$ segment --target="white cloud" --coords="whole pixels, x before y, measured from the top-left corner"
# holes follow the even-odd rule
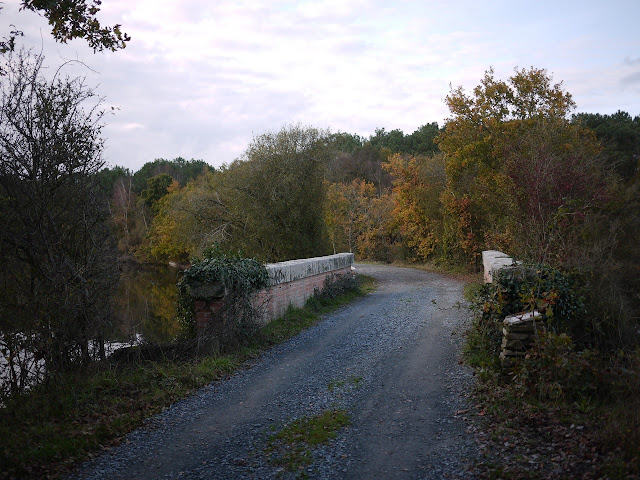
[[[143,124],[137,123],[125,123],[120,126],[121,129],[126,131],[143,129],[145,128]]]

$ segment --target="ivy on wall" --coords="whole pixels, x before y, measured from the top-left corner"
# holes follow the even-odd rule
[[[267,270],[263,264],[252,258],[244,258],[240,253],[234,254],[229,254],[221,250],[219,246],[215,245],[205,251],[202,259],[195,259],[190,267],[186,270],[177,285],[179,293],[177,312],[181,327],[181,336],[185,338],[192,338],[196,335],[195,326],[195,293],[198,299],[207,300],[223,297],[226,303],[225,314],[235,317],[233,323],[240,326],[243,331],[250,325],[255,313],[251,303],[251,298],[254,293],[269,286],[269,278]],[[206,286],[219,284],[221,289],[198,289],[199,286]]]

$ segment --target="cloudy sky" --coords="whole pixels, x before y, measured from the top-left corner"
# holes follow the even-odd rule
[[[640,115],[640,2],[636,0],[555,0],[551,1],[405,0],[321,0],[317,1],[255,0],[104,0],[98,19],[109,26],[118,23],[133,38],[124,51],[94,54],[81,39],[62,46],[53,41],[46,20],[31,12],[18,12],[19,0],[5,0],[0,22],[6,36],[12,24],[24,31],[23,45],[44,52],[51,72],[66,59],[81,59],[88,67],[64,67],[70,75],[83,74],[105,99],[105,104],[119,108],[116,114],[107,118],[105,155],[109,164],[137,169],[156,158],[196,158],[217,166],[239,157],[253,136],[294,123],[369,136],[378,128],[401,128],[407,135],[423,124],[437,121],[440,125],[449,115],[443,101],[451,85],[472,89],[491,65],[499,78],[506,79],[516,67],[544,68],[572,94],[580,112],[609,113],[621,110]]]

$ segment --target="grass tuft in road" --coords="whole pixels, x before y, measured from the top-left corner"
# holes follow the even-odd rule
[[[269,439],[266,451],[269,456],[270,463],[284,467],[286,471],[295,473],[298,478],[307,478],[306,468],[313,464],[312,452],[314,448],[329,441],[337,436],[339,430],[350,424],[350,418],[347,412],[341,408],[324,412],[318,415],[302,418],[285,425],[279,432],[273,434]]]
[[[348,379],[333,380],[328,383],[327,388],[328,391],[331,392],[338,389],[342,389],[350,386],[354,388],[358,388],[363,380],[362,376],[351,375]]]

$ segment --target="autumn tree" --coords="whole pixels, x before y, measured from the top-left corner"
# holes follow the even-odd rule
[[[461,87],[452,90],[446,98],[452,116],[447,122],[445,131],[438,137],[438,143],[445,156],[447,186],[442,195],[445,219],[444,246],[451,256],[472,261],[483,248],[507,249],[515,253],[539,258],[544,256],[558,262],[567,261],[569,237],[576,237],[586,215],[593,212],[603,198],[603,182],[597,165],[599,148],[592,134],[570,124],[568,117],[575,105],[570,94],[564,91],[561,83],[554,84],[545,69],[517,70],[507,81],[497,80],[491,68],[470,96]],[[579,188],[588,178],[588,184]]]
[[[391,212],[392,202],[389,194],[379,195],[375,185],[362,179],[355,179],[349,183],[335,183],[327,185],[327,197],[325,211],[325,223],[334,253],[342,251],[355,252],[359,258],[366,258],[380,260],[391,260],[392,253],[390,244],[393,229]]]
[[[393,214],[401,232],[403,244],[407,247],[411,261],[424,261],[434,256],[435,252],[440,253],[443,233],[443,210],[440,198],[446,186],[446,181],[444,159],[442,153],[431,156],[406,156],[395,154],[389,158],[388,162],[383,166],[394,176],[393,184],[394,204]]]
[[[101,189],[111,199],[109,206],[116,233],[120,253],[126,256],[134,254],[142,261],[149,260],[149,245],[140,246],[148,234],[155,217],[158,213],[160,200],[179,185],[184,186],[191,180],[203,173],[214,169],[201,160],[188,160],[178,157],[172,160],[157,159],[144,165],[134,173],[122,167],[105,168],[98,173],[98,178]]]
[[[375,196],[369,197],[370,202],[366,213],[363,217],[363,227],[361,233],[357,239],[357,250],[359,258],[363,258],[387,262],[391,262],[397,258],[398,243],[396,223],[393,217],[392,212],[394,204],[392,195],[388,189],[381,193],[377,191]]]
[[[224,183],[224,173],[220,171],[207,171],[192,181],[180,189],[174,184],[170,190],[158,203],[158,213],[153,222],[142,249],[152,258],[163,261],[186,261],[191,257],[201,255],[203,251],[214,243],[225,245],[231,240],[231,235],[240,224],[234,213],[227,208],[227,203],[232,203],[232,194]]]

